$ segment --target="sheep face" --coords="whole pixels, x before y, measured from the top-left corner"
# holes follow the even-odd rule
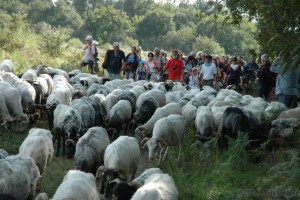
[[[68,139],[65,144],[66,146],[66,155],[68,159],[72,159],[73,158],[75,153],[76,143],[74,140]]]
[[[122,182],[117,184],[115,189],[114,191],[115,195],[117,198],[118,199],[127,199],[129,200],[137,190],[138,189],[131,186],[126,183],[122,183]]]
[[[24,130],[28,127],[29,123],[29,119],[27,115],[22,115],[24,116],[18,116],[17,115],[16,120],[18,123],[18,130],[16,130],[20,133],[24,132]]]
[[[159,146],[157,140],[153,138],[151,138],[151,140],[150,138],[148,142],[147,140],[146,146],[147,145],[149,152],[149,158],[150,160],[154,160],[154,157],[157,151]]]
[[[135,138],[136,138],[138,142],[142,141],[142,139],[146,136],[146,132],[145,128],[141,127],[137,127],[139,128],[136,128],[135,133]]]
[[[105,198],[110,199],[111,199],[114,187],[115,187],[116,183],[111,181],[115,180],[114,179],[118,178],[118,172],[117,172],[113,170],[109,169],[105,171],[104,170],[103,178],[101,186],[100,194],[104,194]]]

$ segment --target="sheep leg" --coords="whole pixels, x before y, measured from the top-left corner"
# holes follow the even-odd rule
[[[182,146],[180,145],[179,149],[179,153],[177,161],[179,161],[181,156]]]
[[[126,122],[125,127],[125,133],[123,134],[127,135],[127,131],[129,122]]]
[[[159,156],[159,160],[158,164],[160,164],[162,160],[163,151],[165,151],[166,147],[164,146],[162,147],[161,148],[160,155]]]
[[[167,154],[169,147],[166,147],[166,148],[163,159],[162,160],[164,163],[165,159],[165,158]]]
[[[56,157],[59,157],[59,152],[61,140],[60,135],[59,136],[57,131],[56,134],[57,136],[58,134],[57,139],[57,148]]]
[[[65,154],[65,140],[66,142],[65,134],[63,134],[62,139],[63,139],[62,143],[63,147],[62,145],[63,151],[62,155],[64,156]]]

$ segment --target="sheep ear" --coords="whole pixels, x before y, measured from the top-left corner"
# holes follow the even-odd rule
[[[160,138],[157,138],[156,140],[159,144],[161,146],[168,146],[164,139]]]

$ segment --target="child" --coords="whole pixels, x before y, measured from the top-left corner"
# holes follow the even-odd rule
[[[189,78],[189,86],[194,87],[199,87],[199,82],[198,69],[199,68],[196,67],[192,68],[192,74]]]
[[[93,46],[94,44],[95,50],[94,60],[95,68],[94,66],[94,70],[97,74],[99,72],[99,68],[98,63],[99,59],[98,54],[99,56],[97,46],[99,44],[95,39],[92,43]]]
[[[184,76],[184,80],[186,85],[190,84],[189,83],[189,78],[191,74],[189,73],[192,71],[193,65],[193,59],[192,57],[188,57],[187,62],[186,66],[185,64]]]
[[[154,72],[152,75],[151,74],[150,81],[156,82],[159,82],[160,80],[160,76],[158,72],[158,67],[155,67],[153,68]]]
[[[145,67],[144,62],[142,59],[139,63],[139,66],[136,72],[137,80],[146,80],[147,74],[146,68]]]

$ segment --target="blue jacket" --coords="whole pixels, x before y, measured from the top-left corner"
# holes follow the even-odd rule
[[[300,69],[295,69],[289,64],[286,65],[287,70],[284,73],[284,70],[279,62],[281,60],[279,57],[275,59],[270,69],[271,72],[277,73],[276,84],[276,91],[275,89],[276,95],[280,94],[287,95],[294,95],[298,96],[298,85],[300,81]]]

